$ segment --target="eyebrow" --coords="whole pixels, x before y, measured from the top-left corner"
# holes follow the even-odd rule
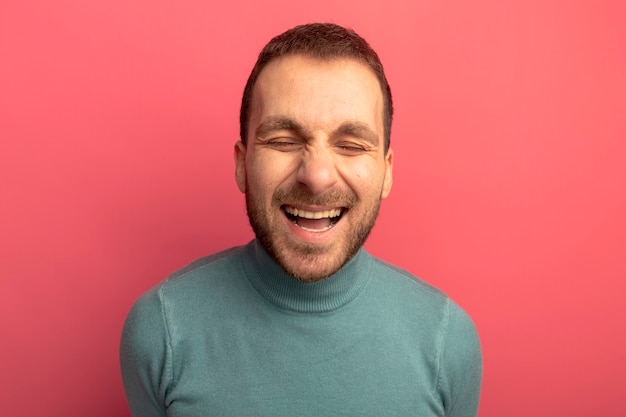
[[[301,135],[305,135],[306,131],[303,126],[298,123],[294,120],[284,116],[271,116],[262,121],[257,128],[255,132],[258,138],[264,138],[274,132],[282,130],[289,130]]]
[[[362,122],[354,121],[356,122],[347,122],[343,123],[340,127],[333,132],[333,136],[350,136],[364,140],[375,146],[379,144],[379,135],[366,124]]]

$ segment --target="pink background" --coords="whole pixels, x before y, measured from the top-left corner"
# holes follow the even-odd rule
[[[386,66],[397,109],[391,144],[396,151],[395,184],[367,247],[371,252],[412,272],[447,292],[473,316],[483,340],[485,367],[480,417],[537,417],[626,415],[624,396],[626,368],[626,10],[621,1],[330,1],[300,2],[276,0],[246,4],[242,1],[53,1],[2,1],[0,17],[0,390],[3,416],[128,416],[118,368],[118,342],[124,318],[135,298],[175,269],[200,256],[248,241],[252,236],[233,177],[232,144],[237,140],[239,95],[259,49],[272,36],[298,23],[327,20],[355,28],[378,50]]]

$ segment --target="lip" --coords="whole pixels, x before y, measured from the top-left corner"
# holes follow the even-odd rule
[[[327,206],[306,206],[285,204],[285,206],[307,211],[316,212],[325,211],[335,209],[341,209],[342,213],[341,218],[329,229],[321,231],[314,231],[305,229],[293,223],[287,216],[282,205],[280,209],[283,219],[288,229],[295,238],[300,241],[311,244],[327,244],[334,240],[335,234],[339,233],[341,228],[343,227],[343,217],[348,211],[345,207]]]

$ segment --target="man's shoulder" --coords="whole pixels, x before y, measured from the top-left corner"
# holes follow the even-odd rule
[[[202,257],[175,271],[144,293],[141,298],[161,299],[165,296],[172,301],[176,299],[184,300],[201,293],[213,292],[212,287],[219,286],[219,282],[227,282],[237,275],[241,264],[241,259],[245,246],[237,246]]]
[[[442,291],[433,285],[418,277],[406,270],[381,259],[376,257],[372,257],[374,261],[373,266],[376,276],[381,277],[385,284],[397,286],[399,290],[405,290],[416,291],[430,297],[442,300],[448,299],[448,296]]]
[[[241,246],[228,249],[200,258],[174,272],[142,294],[134,303],[126,319],[125,332],[133,343],[138,343],[139,339],[152,337],[149,332],[158,332],[160,328],[167,328],[169,323],[175,323],[179,329],[185,327],[192,328],[194,324],[193,318],[201,314],[210,317],[212,312],[225,306],[222,300],[230,300],[233,293],[240,293],[241,288],[245,286],[241,264],[245,246]]]
[[[197,259],[185,266],[173,272],[165,281],[165,283],[173,283],[185,279],[190,279],[197,275],[202,275],[214,268],[219,269],[230,268],[233,261],[235,261],[242,252],[245,246],[236,246]]]
[[[463,308],[461,307],[443,291],[430,283],[406,270],[378,258],[374,257],[373,268],[374,283],[377,287],[376,291],[381,294],[388,294],[397,306],[399,303],[405,311],[418,310],[414,312],[430,312],[436,314],[454,314],[467,315]]]

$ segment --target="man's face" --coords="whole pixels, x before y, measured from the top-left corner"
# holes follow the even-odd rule
[[[255,85],[250,116],[247,145],[239,142],[235,145],[236,179],[240,190],[246,194],[248,217],[257,237],[271,256],[291,275],[303,281],[316,281],[331,275],[343,266],[361,247],[374,224],[381,200],[389,194],[392,181],[392,151],[384,152],[383,97],[377,78],[369,68],[356,60],[346,59],[327,61],[296,55],[281,58],[271,62],[262,71]]]

